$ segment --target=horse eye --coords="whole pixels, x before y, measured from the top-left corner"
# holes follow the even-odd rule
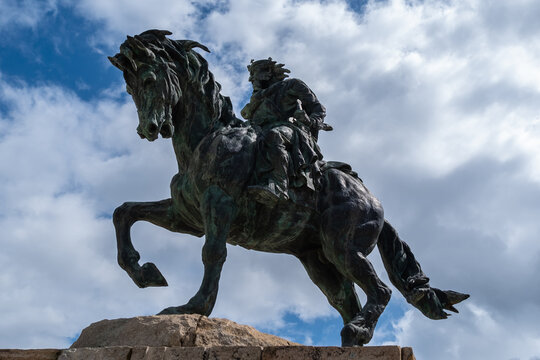
[[[147,73],[143,78],[143,85],[147,86],[148,85],[156,81],[156,75],[153,73]]]

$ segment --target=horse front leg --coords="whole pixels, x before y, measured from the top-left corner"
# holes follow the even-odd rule
[[[138,262],[140,258],[139,254],[135,249],[132,243],[130,233],[131,226],[136,222],[142,220],[147,221],[171,231],[177,231],[173,226],[170,209],[172,205],[171,199],[152,202],[126,202],[115,210],[113,214],[113,221],[116,231],[118,258],[118,262],[121,268],[125,270],[135,283],[139,287],[143,288],[151,286],[168,286],[167,282],[161,273],[153,263],[146,263],[140,267]]]
[[[203,215],[205,230],[205,243],[202,250],[202,259],[204,266],[204,273],[202,282],[200,287],[196,294],[184,305],[176,307],[170,307],[163,310],[159,315],[168,314],[198,314],[209,316],[215,304],[222,267],[226,259],[227,252],[226,247],[226,242],[232,222],[236,216],[237,209],[233,199],[220,188],[216,186],[211,186],[204,193],[201,203],[201,214]]]

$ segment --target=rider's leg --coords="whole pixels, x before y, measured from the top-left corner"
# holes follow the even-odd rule
[[[310,278],[326,296],[329,302],[341,315],[345,324],[353,320],[356,315],[361,311],[361,307],[353,283],[339,272],[331,262],[321,260],[324,256],[319,249],[311,252],[298,256]]]
[[[272,169],[266,181],[261,184],[253,185],[248,187],[248,192],[258,200],[258,201],[272,205],[281,199],[288,199],[289,175],[289,170],[291,159],[289,152],[291,149],[292,140],[294,136],[293,130],[287,126],[277,126],[267,131],[263,140],[262,154],[270,165]]]

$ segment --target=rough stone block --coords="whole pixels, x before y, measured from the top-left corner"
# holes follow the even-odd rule
[[[206,349],[203,347],[174,347],[172,348],[167,348],[163,360],[206,360],[205,355]]]
[[[401,360],[401,354],[400,347],[396,346],[359,347],[350,347],[346,348],[338,347],[320,347],[298,346],[292,347],[269,347],[263,349],[262,360],[324,360],[328,359],[337,360],[348,360],[352,359],[371,360]]]
[[[231,359],[238,360],[260,360],[262,352],[262,347],[254,346],[220,346],[218,347],[211,347],[206,349],[206,359],[211,360]]]
[[[129,360],[143,360],[158,359],[162,359],[167,348],[165,347],[134,347]]]
[[[83,330],[78,340],[70,348],[120,346],[145,346],[156,347],[163,346],[170,347],[217,346],[277,346],[300,345],[273,335],[262,333],[247,325],[241,325],[226,319],[210,318],[199,315],[167,315],[163,316],[144,316],[125,319],[105,320],[92,324]]]
[[[414,355],[413,353],[413,349],[410,347],[405,347],[401,348],[401,360],[416,360]]]
[[[130,318],[110,320],[103,320],[92,324],[83,330],[78,340],[74,342],[71,348],[92,347],[123,346],[183,346],[187,343],[193,342],[194,331],[197,326],[199,316],[185,316],[179,317],[159,316],[145,316]]]
[[[135,347],[132,352],[129,360],[209,360],[205,355],[206,349],[203,347]]]
[[[42,349],[30,350],[8,349],[0,349],[0,360],[56,360],[60,354],[61,350],[55,349]]]
[[[205,316],[201,316],[198,322],[195,332],[194,346],[281,346],[300,345],[274,335],[263,333],[250,326],[245,325],[241,325],[227,319],[209,318]]]
[[[129,360],[132,352],[133,351],[131,347],[123,347],[117,346],[119,347],[93,348],[80,348],[63,350],[57,360]]]

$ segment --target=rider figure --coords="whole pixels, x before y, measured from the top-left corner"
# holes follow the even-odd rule
[[[248,187],[248,192],[260,202],[274,205],[279,200],[286,200],[291,197],[290,188],[315,190],[320,174],[317,162],[323,158],[316,142],[319,130],[331,130],[331,127],[323,122],[326,112],[324,107],[305,83],[298,79],[285,79],[289,70],[284,68],[284,64],[278,64],[270,58],[264,60],[252,61],[247,67],[250,73],[249,81],[253,84],[253,93],[249,103],[242,109],[241,115],[255,127],[262,138],[260,142],[257,161],[256,184]]]

